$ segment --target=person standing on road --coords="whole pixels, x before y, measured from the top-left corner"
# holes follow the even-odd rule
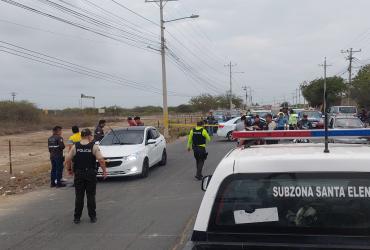
[[[71,150],[72,146],[78,142],[82,141],[81,140],[81,134],[79,130],[79,127],[75,125],[76,126],[72,126],[72,131],[73,135],[70,136],[67,143],[68,145],[68,153]]]
[[[63,182],[62,184],[63,164],[64,160],[63,151],[65,148],[64,142],[62,136],[62,127],[56,125],[53,129],[53,134],[52,136],[48,138],[48,146],[52,168],[51,169],[51,182],[50,187],[64,187],[66,186]]]
[[[252,125],[253,130],[263,130],[264,123],[261,122],[259,115],[256,115],[254,119],[254,121]]]
[[[235,130],[238,131],[245,131],[246,129],[247,124],[246,123],[247,117],[244,115],[242,115],[240,120],[236,125]]]
[[[104,120],[99,120],[99,122],[96,128],[95,127],[94,135],[94,139],[95,143],[96,141],[100,142],[104,137],[104,129],[103,129],[105,126],[106,121]]]
[[[277,125],[273,119],[272,115],[271,114],[267,114],[266,117],[266,123],[263,129],[266,130],[270,131],[275,130],[276,130],[277,126]],[[278,140],[266,140],[266,144],[278,144]]]
[[[297,129],[298,119],[298,114],[295,114],[294,110],[293,109],[290,111],[289,120],[289,128],[290,130],[294,130]]]
[[[207,131],[210,136],[213,136],[214,133],[214,129],[213,125],[217,124],[216,123],[216,120],[213,114],[213,111],[210,111],[209,116],[208,115],[206,119],[207,125],[211,125],[211,126],[207,126]]]
[[[203,128],[203,124],[204,125],[202,121],[199,122],[197,122],[197,126],[191,130],[188,138],[188,142],[187,147],[189,152],[193,149],[195,160],[196,158],[196,173],[195,178],[201,181],[203,177],[202,172],[203,167],[208,154],[206,151],[206,143],[212,140],[206,130],[206,129]]]
[[[307,114],[303,114],[303,118],[298,122],[298,128],[302,130],[307,130],[312,129],[312,123],[308,120],[308,116]]]
[[[67,168],[70,175],[74,174],[75,194],[75,202],[74,223],[79,225],[84,205],[84,197],[86,192],[88,213],[91,223],[95,223],[97,221],[96,212],[96,186],[97,180],[96,176],[97,172],[96,167],[96,160],[98,160],[99,164],[103,171],[103,176],[105,179],[107,175],[105,162],[98,145],[95,144],[93,139],[92,132],[88,129],[82,129],[81,134],[82,139],[74,145],[68,154],[66,161]],[[74,164],[72,169],[72,159]]]
[[[279,112],[278,115],[278,119],[277,117],[276,123],[277,125],[276,130],[285,130],[288,125],[288,118],[286,117],[289,117],[282,112]]]

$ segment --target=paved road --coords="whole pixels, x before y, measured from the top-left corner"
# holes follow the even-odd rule
[[[0,249],[126,249],[149,250],[181,249],[188,232],[191,228],[202,198],[203,193],[200,189],[200,183],[194,179],[195,165],[192,155],[185,150],[185,142],[178,141],[168,146],[168,164],[164,167],[157,167],[152,169],[147,179],[123,178],[99,182],[97,192],[97,203],[98,223],[90,224],[86,209],[80,225],[73,225],[74,189],[70,187],[59,189],[47,189],[7,199],[0,199]],[[228,150],[235,145],[231,143],[215,140],[209,147],[209,157],[206,163],[204,174],[211,174],[218,163]]]

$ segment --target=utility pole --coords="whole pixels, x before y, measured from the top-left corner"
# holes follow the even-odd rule
[[[246,93],[245,98],[246,96],[246,109],[248,106],[248,87],[247,86],[243,86],[242,88]]]
[[[15,102],[15,98],[17,94],[16,92],[13,92],[11,93],[12,99],[13,104]]]
[[[145,0],[146,3],[151,2],[157,3],[159,7],[160,11],[160,19],[161,41],[161,46],[160,50],[162,66],[162,86],[163,108],[163,115],[164,133],[164,137],[167,138],[169,137],[168,108],[167,87],[166,64],[166,55],[165,57],[166,49],[166,44],[164,30],[165,32],[165,28],[164,23],[180,20],[190,18],[197,18],[200,16],[196,15],[192,15],[189,17],[178,18],[176,19],[165,21],[164,18],[164,6],[168,3],[166,2],[174,1],[178,1],[176,0]],[[147,47],[150,48],[150,46]]]
[[[325,68],[324,69],[324,84],[323,103],[323,108],[325,116],[325,146],[324,153],[329,153],[328,144],[328,121],[327,102],[327,96],[328,98],[327,91],[327,67],[332,65],[327,65],[327,61],[325,56],[324,63],[325,64],[319,65]]]
[[[249,86],[243,86],[242,88],[245,92],[246,90],[246,104],[248,107],[248,96],[249,98],[251,107],[252,105],[252,91],[253,91],[251,87]],[[248,91],[249,89],[249,93]]]
[[[348,85],[351,86],[352,80],[352,63],[354,58],[353,55],[355,53],[361,52],[361,49],[357,50],[353,50],[353,48],[349,48],[351,49],[343,50],[340,52],[343,53],[348,54],[347,60],[349,61],[349,65],[348,70],[349,74],[348,79]],[[349,105],[350,99],[350,94],[349,89],[351,88],[348,88],[347,95],[347,105]]]
[[[232,71],[232,67],[235,67],[236,65],[237,64],[232,64],[231,60],[230,63],[224,66],[229,68],[229,80],[230,86],[229,95],[230,111],[233,109],[232,96],[232,76],[233,72]]]

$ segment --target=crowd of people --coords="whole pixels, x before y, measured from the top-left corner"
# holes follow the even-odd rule
[[[308,117],[305,113],[299,121],[298,114],[295,114],[294,110],[287,111],[287,109],[282,109],[275,117],[271,114],[266,115],[262,121],[261,117],[258,115],[242,115],[240,122],[236,126],[236,131],[241,131],[248,130],[246,131],[261,130],[295,130],[299,129],[301,130],[308,129],[312,129],[312,124],[308,118]]]

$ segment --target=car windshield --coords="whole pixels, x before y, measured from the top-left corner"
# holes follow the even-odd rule
[[[230,176],[222,183],[215,200],[209,224],[210,231],[234,233],[275,233],[332,234],[349,234],[354,233],[368,235],[370,228],[370,173],[350,173],[289,173],[239,174]]]
[[[339,113],[344,113],[353,114],[357,113],[356,107],[339,107]]]
[[[140,144],[143,142],[144,138],[144,130],[113,130],[115,131],[110,131],[103,139],[100,143],[100,145],[106,146],[113,145],[129,145]]]
[[[307,115],[309,117],[307,118],[316,119],[321,119],[322,117],[322,116],[321,112],[311,111],[303,111],[305,112],[301,112],[301,117],[303,117],[303,115]]]
[[[362,128],[363,126],[363,124],[360,119],[356,118],[337,118],[335,123],[335,127],[340,128]]]

